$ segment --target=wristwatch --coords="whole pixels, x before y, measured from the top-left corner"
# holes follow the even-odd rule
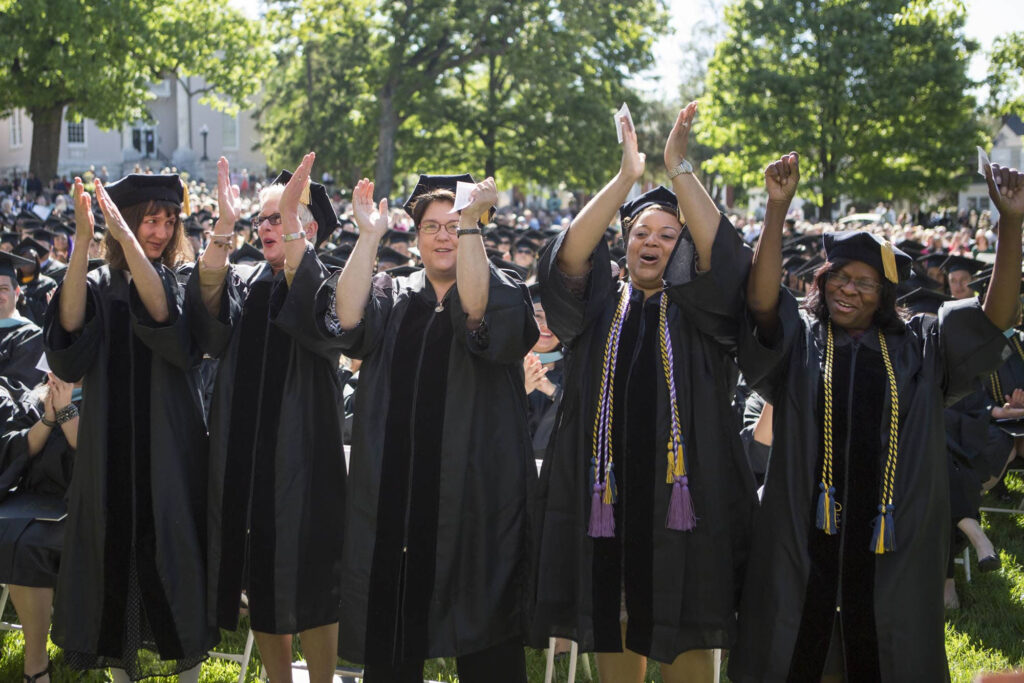
[[[670,180],[681,174],[691,174],[695,171],[692,165],[687,159],[683,159],[677,166],[670,170],[668,176]]]
[[[481,235],[482,231],[478,226],[477,228],[457,229],[456,235],[459,237],[466,235]]]
[[[283,241],[288,242],[300,239],[305,239],[305,232],[301,231],[296,232],[283,235]]]

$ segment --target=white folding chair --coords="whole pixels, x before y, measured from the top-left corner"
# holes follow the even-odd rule
[[[970,550],[969,546],[964,548],[962,556],[954,559],[954,563],[964,566],[965,577],[968,584],[971,582],[971,575]]]
[[[241,666],[237,683],[245,683],[245,678],[249,665],[254,644],[254,634],[250,627],[248,631],[246,642],[242,654],[211,651],[207,654],[212,658],[216,658],[236,662]]]
[[[18,631],[22,630],[22,626],[15,622],[8,622],[3,620],[3,614],[9,598],[9,590],[6,584],[0,584],[1,589],[0,592],[0,630],[14,631]]]

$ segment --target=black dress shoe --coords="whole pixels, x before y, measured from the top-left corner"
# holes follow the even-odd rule
[[[999,570],[1001,567],[1001,558],[997,555],[990,555],[978,560],[979,572],[986,573]]]

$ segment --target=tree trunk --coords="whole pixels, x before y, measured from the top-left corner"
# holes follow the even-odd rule
[[[381,198],[390,196],[393,187],[396,150],[396,138],[399,125],[399,118],[394,102],[394,84],[390,80],[381,90],[378,96],[381,108],[379,119],[379,129],[377,159],[374,181],[375,185],[374,199],[379,202]]]
[[[57,173],[60,144],[60,134],[64,104],[57,104],[47,107],[32,108],[27,112],[33,123],[33,129],[29,168],[42,183],[44,188]]]

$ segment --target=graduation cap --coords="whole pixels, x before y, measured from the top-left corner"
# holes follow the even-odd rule
[[[800,270],[809,262],[808,258],[801,256],[792,256],[787,258],[781,263],[784,270],[792,274]]]
[[[30,211],[25,209],[21,209],[15,217],[16,223],[40,222],[38,216]]]
[[[337,241],[338,246],[347,246],[352,247],[358,240],[358,235],[355,233],[347,232],[343,232],[338,236]]]
[[[875,268],[881,275],[891,282],[896,283],[910,276],[912,260],[905,252],[894,247],[889,242],[874,234],[866,231],[850,231],[848,232],[831,232],[823,234],[823,244],[828,260],[841,259],[860,261]]]
[[[943,251],[944,252],[938,252],[919,255],[915,259],[916,262],[922,265],[926,268],[932,268],[941,267],[947,259],[949,255],[948,253]]]
[[[32,238],[40,244],[46,246],[46,252],[49,252],[56,237],[54,233],[46,229],[35,229],[32,234]]]
[[[403,206],[406,213],[412,216],[414,207],[421,196],[439,190],[446,190],[455,195],[458,182],[477,184],[469,173],[453,175],[435,175],[421,174],[414,189]],[[494,214],[493,206],[486,215],[481,216],[480,222],[485,224],[490,222]]]
[[[514,263],[497,258],[490,258],[491,262],[499,269],[514,273],[520,281],[525,280],[528,274],[528,269],[520,266]]]
[[[5,275],[10,277],[13,283],[17,284],[17,276],[15,270],[17,268],[25,268],[34,265],[34,261],[9,252],[0,251],[0,275]]]
[[[786,249],[794,249],[802,251],[807,250],[820,251],[822,235],[818,234],[801,234],[783,239],[782,243],[784,254]]]
[[[967,284],[969,288],[980,293],[984,293],[990,284],[992,276],[991,268],[986,271],[978,275],[980,276]],[[1020,293],[1024,295],[1024,280],[1021,280]]]
[[[403,230],[389,229],[385,236],[387,244],[393,244],[401,242],[410,243],[414,238],[416,236],[408,231]],[[353,241],[355,241],[356,237],[353,233],[348,233]]]
[[[653,206],[661,207],[678,216],[679,212],[677,199],[673,192],[662,186],[658,186],[621,206],[619,210],[620,221],[624,222],[637,216],[644,210]]]
[[[626,250],[621,247],[615,247],[610,249],[609,253],[611,260],[617,261],[626,257]]]
[[[190,216],[184,222],[185,231],[190,236],[202,236],[204,232],[203,226],[195,218]]]
[[[996,426],[1005,433],[1014,438],[1024,437],[1024,419],[1018,418],[1003,418],[994,420]]]
[[[965,271],[972,275],[982,270],[988,265],[986,262],[967,257],[954,255],[950,255],[943,263],[941,267],[948,273],[952,273],[958,271]]]
[[[522,251],[528,252],[536,255],[538,251],[538,246],[534,241],[526,237],[522,237],[515,242],[514,247],[517,252]]]
[[[251,218],[239,218],[236,222],[233,228],[233,232],[239,232],[243,230],[247,231],[251,231],[253,227],[253,222]]]
[[[895,243],[895,246],[899,248],[916,260],[927,250],[926,246],[916,241],[908,239],[904,239]]]
[[[21,238],[17,233],[13,232],[4,232],[0,234],[0,244],[8,244],[12,246],[12,248],[17,245]]]
[[[229,257],[229,261],[234,264],[249,262],[260,262],[265,260],[264,255],[255,247],[248,243],[244,243],[241,247],[234,251]]]
[[[399,277],[407,277],[416,272],[423,269],[419,267],[406,265],[403,265],[388,269],[385,272],[394,278]]]
[[[347,262],[347,259],[341,258],[328,254],[324,254],[319,257],[322,263],[340,268],[344,268]]]
[[[308,184],[308,191],[304,191],[300,197],[300,202],[307,205],[317,223],[317,229],[316,242],[314,246],[318,246],[330,236],[338,225],[338,219],[325,186],[319,183],[310,180]],[[272,184],[285,185],[292,178],[292,173],[283,169]]]
[[[919,287],[897,299],[897,304],[906,307],[916,314],[921,313],[928,313],[936,316],[939,308],[944,302],[952,300],[952,298],[940,292],[925,288]]]
[[[188,200],[188,191],[178,174],[130,174],[104,187],[111,199],[118,208],[122,210],[134,205],[157,201],[172,203],[182,207],[184,213],[191,213]]]
[[[382,262],[387,263],[392,263],[397,266],[407,264],[409,257],[389,247],[384,246],[379,249],[378,254],[378,263]]]
[[[811,258],[798,270],[793,274],[800,279],[808,283],[813,282],[816,271],[825,261],[825,259],[819,255],[816,255]]]
[[[18,255],[25,255],[33,252],[36,257],[40,257],[48,254],[50,250],[49,246],[43,244],[31,238],[25,238],[14,247],[13,252]]]

